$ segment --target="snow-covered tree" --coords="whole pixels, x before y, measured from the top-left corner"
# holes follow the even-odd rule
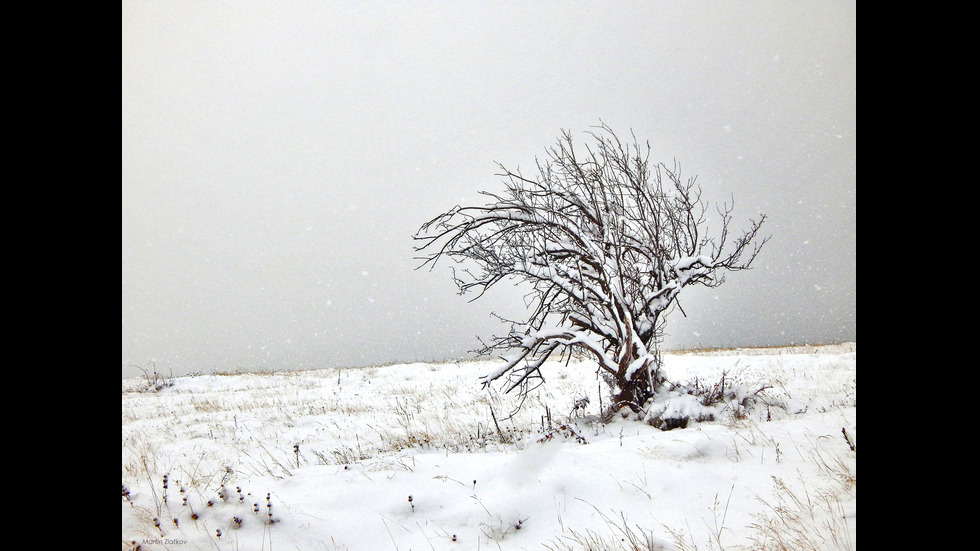
[[[537,174],[530,178],[499,165],[506,189],[499,193],[480,192],[492,199],[484,206],[457,206],[422,225],[415,236],[423,265],[431,268],[443,256],[462,265],[452,272],[461,294],[476,293],[474,300],[503,280],[526,282],[531,287],[527,320],[508,320],[510,332],[486,342],[482,354],[500,355],[503,364],[481,378],[485,386],[503,379],[505,390],[525,392],[542,379],[540,369],[551,356],[576,349],[596,359],[599,372],[612,387],[612,408],[628,407],[637,412],[665,381],[660,374],[659,342],[663,333],[664,316],[683,288],[692,285],[715,287],[724,283],[723,272],[748,269],[768,238],[758,236],[765,214],[737,236],[730,233],[732,204],[719,205],[717,231],[708,236],[707,207],[693,178],[682,181],[679,166],[649,165],[650,145],[622,141],[603,123],[586,134],[593,142],[576,151],[570,131],[566,131],[537,163]]]

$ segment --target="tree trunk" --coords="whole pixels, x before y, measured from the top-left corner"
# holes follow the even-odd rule
[[[643,367],[634,371],[628,379],[626,375],[628,366],[632,363],[631,354],[627,354],[620,366],[619,372],[615,379],[618,392],[613,395],[611,408],[613,412],[618,411],[623,407],[629,407],[635,414],[643,411],[642,407],[645,402],[654,395],[656,389],[650,384],[657,385],[659,381],[657,375],[651,376],[651,370],[659,375],[659,369],[648,364],[653,360],[647,360]]]

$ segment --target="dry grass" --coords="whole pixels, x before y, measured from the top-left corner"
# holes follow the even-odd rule
[[[734,351],[741,355],[769,355],[792,354],[832,353],[836,354],[856,352],[856,343],[851,342],[834,343],[807,345],[770,347],[720,348],[699,348],[668,350],[664,350],[663,354],[680,355],[699,355],[703,356],[722,355],[731,355]]]
[[[638,526],[631,526],[626,514],[621,512],[614,518],[597,510],[607,527],[608,535],[604,535],[592,530],[581,532],[572,529],[543,547],[551,551],[672,551],[667,543],[656,538],[652,531],[646,530]]]
[[[811,495],[806,489],[794,491],[781,479],[773,477],[776,498],[774,502],[759,499],[767,508],[766,513],[755,515],[756,521],[751,526],[755,532],[752,539],[759,551],[851,551],[856,543],[851,541],[847,515],[839,495],[832,491],[821,490]]]

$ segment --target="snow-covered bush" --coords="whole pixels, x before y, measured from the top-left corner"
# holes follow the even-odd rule
[[[759,394],[765,390],[767,386],[753,387],[746,384],[730,383],[725,372],[717,383],[708,387],[698,379],[684,385],[675,385],[668,389],[662,386],[658,393],[646,402],[642,418],[652,425],[665,430],[687,427],[690,421],[701,422],[717,420],[727,413],[733,420],[743,418],[750,414],[759,401]]]

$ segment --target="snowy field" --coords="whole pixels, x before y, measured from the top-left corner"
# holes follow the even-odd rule
[[[515,550],[642,549],[647,550],[856,549],[856,345],[851,343],[831,346],[719,351],[663,355],[668,380],[714,385],[724,373],[727,383],[765,389],[751,410],[725,403],[716,419],[665,432],[641,421],[616,418],[607,424],[599,423],[601,385],[590,362],[551,363],[544,369],[548,384],[534,391],[515,415],[518,397],[481,389],[476,379],[494,363],[419,364],[261,374],[201,375],[164,379],[162,389],[148,388],[146,377],[122,381],[122,549],[309,550]]]

